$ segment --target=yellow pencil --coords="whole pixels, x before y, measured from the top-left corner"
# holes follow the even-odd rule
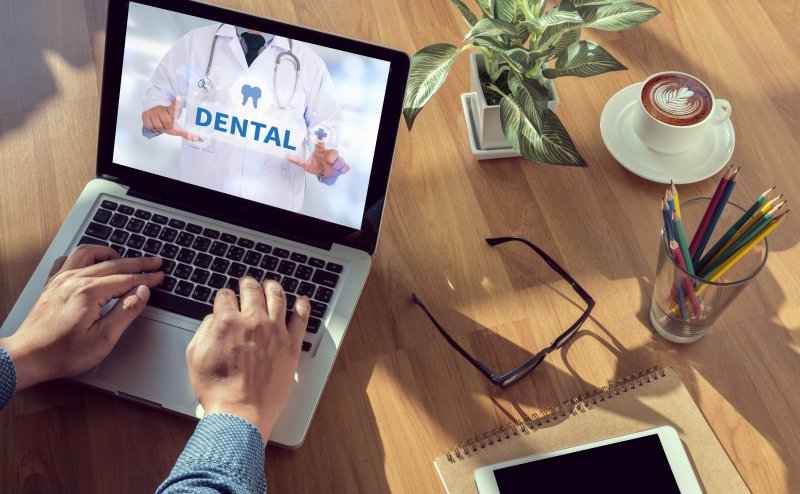
[[[741,248],[705,279],[711,282],[715,282],[727,271],[740,260],[773,230],[777,227],[789,211],[788,210],[777,217],[757,235]],[[696,295],[700,295],[708,285],[703,284],[696,292]]]
[[[679,199],[678,192],[675,186],[671,180],[671,190],[674,202],[674,204],[675,212],[679,215],[677,216],[681,216],[680,204]]]

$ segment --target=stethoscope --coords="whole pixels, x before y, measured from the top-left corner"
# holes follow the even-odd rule
[[[283,57],[289,57],[288,60],[294,65],[295,73],[295,79],[292,92],[286,104],[281,104],[278,98],[278,93],[277,89],[274,91],[275,95],[274,98],[276,106],[281,109],[286,109],[289,102],[291,102],[295,94],[297,85],[299,78],[300,65],[299,60],[292,52],[292,40],[288,38],[289,46],[289,51],[278,54],[275,64],[273,75],[273,86],[277,87],[276,84],[277,72]],[[198,80],[197,86],[211,92],[213,88],[213,82],[210,77],[210,71],[213,61],[217,39],[217,34],[224,24],[220,24],[215,33],[204,77]]]

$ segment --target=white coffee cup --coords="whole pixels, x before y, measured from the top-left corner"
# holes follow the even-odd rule
[[[674,71],[666,71],[651,75],[645,80],[639,93],[633,120],[634,131],[641,141],[649,148],[654,151],[665,154],[680,154],[695,148],[708,133],[712,126],[721,125],[728,121],[732,110],[729,101],[722,99],[715,99],[713,93],[705,83],[696,77],[685,73]],[[651,114],[645,107],[643,100],[645,96],[644,92],[648,87],[648,82],[657,77],[672,74],[690,79],[699,84],[708,94],[711,108],[702,120],[691,124],[675,124],[660,120]],[[673,93],[678,100],[690,99],[693,95],[692,91],[687,88],[681,88],[678,93]],[[680,120],[680,115],[673,117],[674,122]]]

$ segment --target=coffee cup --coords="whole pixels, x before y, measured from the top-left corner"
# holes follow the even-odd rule
[[[695,148],[706,135],[712,126],[723,124],[729,120],[731,112],[731,104],[725,99],[715,99],[711,89],[696,77],[682,72],[668,71],[651,75],[644,81],[633,118],[634,132],[647,147],[654,151],[665,154],[680,154]]]

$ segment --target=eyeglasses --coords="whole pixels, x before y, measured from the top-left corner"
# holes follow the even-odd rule
[[[440,324],[416,294],[412,293],[413,301],[420,306],[434,325],[451,346],[465,358],[493,383],[502,388],[511,386],[538,366],[549,353],[564,346],[576,333],[589,316],[595,304],[594,299],[554,260],[540,248],[526,239],[519,237],[499,237],[485,239],[489,246],[495,246],[511,241],[519,241],[532,249],[557,273],[572,286],[576,293],[586,302],[587,306],[582,315],[565,331],[560,335],[549,345],[520,366],[504,374],[499,375],[493,372],[483,363],[472,356],[460,345],[453,338]]]

